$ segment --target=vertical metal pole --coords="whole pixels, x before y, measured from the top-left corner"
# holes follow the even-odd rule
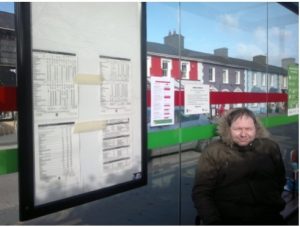
[[[267,1],[266,10],[266,33],[267,31],[266,38],[267,38],[266,43],[266,67],[267,83],[267,87],[266,85],[267,91],[266,90],[267,94],[266,104],[267,108],[267,118],[269,115],[269,107],[268,109],[269,104],[268,100],[269,86],[269,81],[271,81],[270,75],[271,76],[268,71],[269,57],[269,37],[268,26],[269,24],[268,19],[268,15],[269,11],[268,8],[269,4]],[[268,117],[267,120],[268,122]]]
[[[181,118],[181,114],[180,115],[179,124],[179,148],[179,173],[178,171],[179,177],[179,185],[178,204],[178,221],[179,225],[181,225],[181,221],[182,203],[182,197],[181,199],[182,193],[182,181],[181,180],[182,174],[181,170],[182,166],[182,162],[181,164],[182,158],[181,156],[182,148],[181,144],[182,142]],[[179,100],[182,100],[181,83],[181,51],[182,45],[180,36],[181,34],[181,23],[180,25],[181,19],[181,2],[179,2],[178,5],[178,16],[177,20],[179,37],[179,41],[178,45],[179,45],[178,51],[179,57],[179,69],[180,73],[179,84]],[[179,114],[180,112],[181,113],[182,107],[183,106],[179,106]]]

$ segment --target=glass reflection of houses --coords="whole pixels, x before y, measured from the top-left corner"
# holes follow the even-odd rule
[[[14,22],[14,14],[9,13],[0,11],[0,87],[13,87],[17,86],[16,73],[16,38]],[[3,108],[0,112],[0,121],[10,121],[14,116],[14,112],[3,111]],[[9,130],[4,133],[10,133],[13,131]],[[6,128],[8,127],[3,127]]]
[[[14,14],[9,13],[0,11],[0,86],[16,86],[16,39],[14,21]]]
[[[263,92],[278,93],[286,91],[287,87],[287,70],[283,67],[268,65],[266,61],[266,56],[260,55],[254,56],[252,61],[229,57],[228,54],[228,48],[221,48],[215,49],[213,54],[205,53],[184,48],[184,37],[176,32],[171,32],[164,38],[164,44],[151,42],[147,42],[147,77],[156,76],[161,76],[172,77],[177,81],[182,80],[179,84],[184,84],[183,80],[196,80],[209,85],[211,91],[224,92],[246,92],[259,93]],[[230,108],[244,105],[251,109],[257,113],[266,113],[267,109],[267,103],[248,103],[250,104],[216,105],[211,105],[212,116],[216,116],[219,112]],[[282,63],[283,65],[288,61],[294,61],[294,59],[283,59]],[[270,106],[270,111],[279,111]],[[179,89],[178,85],[175,89]],[[279,108],[277,104],[275,108]]]

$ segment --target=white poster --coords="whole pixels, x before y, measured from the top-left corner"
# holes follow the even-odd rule
[[[103,130],[103,136],[102,140],[103,146],[103,150],[102,154],[103,156],[101,159],[103,163],[103,171],[107,174],[112,174],[117,171],[121,172],[124,171],[132,166],[132,154],[130,128],[130,124],[129,119],[119,119],[117,120],[112,120],[107,122],[106,125],[105,130]]]
[[[151,127],[157,126],[170,125],[174,124],[174,80],[173,78],[161,77],[151,77]]]
[[[32,77],[34,145],[34,204],[38,205],[132,181],[142,179],[142,142],[141,75],[141,27],[139,18],[141,7],[140,3],[46,3],[32,3]]]
[[[111,114],[130,113],[131,109],[131,76],[131,63],[130,59],[109,57],[105,56],[100,56],[100,73],[102,81],[100,88],[100,96],[101,114]]]
[[[78,118],[78,92],[77,85],[73,82],[77,72],[77,56],[74,54],[50,51],[34,50],[33,53],[33,90],[34,88],[33,96],[33,100],[35,117],[35,121],[42,122],[56,121],[74,120]]]
[[[299,66],[297,65],[289,65],[288,70],[288,116],[298,115],[299,113]]]
[[[209,85],[205,85],[203,84],[199,81],[186,81],[184,85],[184,113],[185,115],[209,113],[210,107],[209,109],[210,100]]]
[[[38,167],[35,175],[36,189],[36,195],[35,199],[37,205],[56,200],[61,199],[67,196],[71,196],[82,192],[81,181],[79,147],[79,135],[73,133],[74,122],[65,122],[67,123],[45,124],[36,125],[36,131],[38,132],[35,147],[39,152],[35,153],[35,166]]]

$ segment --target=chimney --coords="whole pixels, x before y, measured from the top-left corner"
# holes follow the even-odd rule
[[[164,39],[164,44],[175,48],[178,49],[179,46],[179,44],[181,49],[184,49],[184,36],[181,35],[176,33],[176,31],[173,31],[173,34],[170,30],[168,36],[165,36]]]
[[[263,65],[266,65],[266,56],[264,55],[258,55],[253,57],[253,62],[256,63]]]
[[[295,58],[285,58],[283,59],[282,60],[282,66],[284,69],[288,69],[288,66],[291,64],[295,64]]]
[[[226,58],[228,57],[228,48],[219,48],[214,50],[214,55]]]

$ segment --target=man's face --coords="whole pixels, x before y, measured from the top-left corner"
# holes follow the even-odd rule
[[[256,130],[254,122],[252,118],[245,116],[243,116],[239,118],[232,122],[230,129],[231,135],[232,138],[235,143],[241,146],[245,146],[252,142],[255,138],[256,134]]]

